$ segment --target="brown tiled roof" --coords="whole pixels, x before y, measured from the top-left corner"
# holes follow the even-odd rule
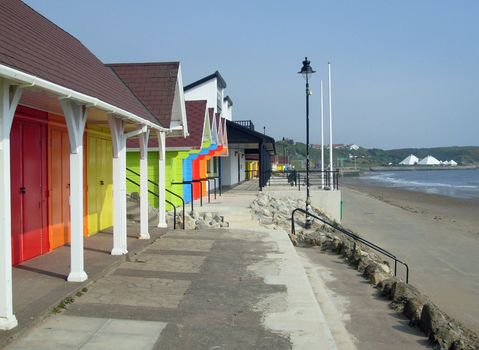
[[[202,144],[203,130],[206,112],[207,100],[200,100],[196,101],[185,101],[188,126],[189,132],[189,136],[185,138],[183,137],[170,137],[166,138],[166,147],[191,148],[200,149]],[[127,148],[139,148],[139,141],[136,139],[129,139],[127,142]],[[148,146],[154,148],[158,147],[158,144],[156,136],[151,134]]]
[[[179,66],[179,62],[160,62],[156,63],[135,63],[113,64],[107,64],[129,88],[133,93],[160,121],[163,126],[168,127],[170,126],[173,104],[175,93]]]
[[[166,147],[186,147],[201,148],[204,124],[205,120],[207,104],[207,100],[200,100],[196,101],[185,101],[189,135],[190,136],[186,138],[180,137],[166,138]]]
[[[19,0],[0,0],[0,63],[76,91],[96,98],[148,120],[158,124],[157,120],[116,76],[111,70],[107,67],[78,40]]]

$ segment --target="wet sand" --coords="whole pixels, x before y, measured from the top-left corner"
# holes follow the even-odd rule
[[[462,322],[468,327],[478,332],[479,326],[479,200],[460,199],[361,183],[354,179],[342,180],[343,214],[343,225],[359,233],[364,237],[392,252],[410,265],[410,282],[422,290],[448,314]]]
[[[455,198],[442,195],[433,194],[429,194],[421,192],[371,184],[362,182],[354,178],[342,180],[343,186],[357,191],[366,194],[371,197],[400,208],[417,215],[428,217],[438,222],[447,223],[473,234],[479,235],[479,199],[471,199]]]

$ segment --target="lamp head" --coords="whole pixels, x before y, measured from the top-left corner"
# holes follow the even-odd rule
[[[316,72],[317,71],[314,71],[310,65],[310,61],[309,61],[306,56],[305,59],[302,63],[303,63],[303,65],[300,72],[297,72],[302,75],[304,79],[308,81],[309,79],[309,75],[310,75]]]

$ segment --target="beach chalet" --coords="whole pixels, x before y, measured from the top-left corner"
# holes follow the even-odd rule
[[[269,155],[265,155],[260,146],[265,138],[263,134],[258,133],[254,131],[254,127],[251,121],[232,121],[232,111],[233,101],[229,96],[225,96],[225,90],[227,85],[220,73],[218,71],[190,84],[185,87],[185,97],[187,101],[194,100],[207,100],[207,108],[213,108],[215,114],[219,114],[222,118],[221,129],[224,138],[223,142],[228,151],[224,147],[221,154],[223,157],[218,157],[208,165],[208,169],[216,169],[221,179],[221,185],[230,187],[253,177],[253,175],[259,177],[259,154],[263,154],[263,175],[262,179],[263,186],[266,182],[266,178],[269,177],[271,167],[270,162],[265,160]],[[274,153],[274,142],[271,144],[271,138],[267,138],[267,140],[262,147],[268,144],[268,149]],[[234,143],[231,137],[231,133],[234,133]],[[241,134],[245,139],[239,138]],[[243,132],[238,131],[239,127]]]
[[[418,164],[419,160],[415,155],[411,154],[400,162],[399,165],[409,165],[409,166]]]
[[[160,169],[158,139],[150,138],[148,146],[149,151],[147,163],[149,198],[149,204],[158,208],[160,202],[164,203],[164,199],[176,206],[181,204],[177,196],[183,197],[183,188],[177,186],[173,187],[171,183],[182,179],[182,164],[178,152],[172,152],[168,147],[168,139],[172,137],[180,137],[184,138],[188,136],[188,127],[182,78],[181,66],[179,62],[155,62],[151,63],[125,63],[108,65],[148,109],[156,115],[163,125],[168,125],[170,130],[166,135],[166,142],[163,148],[165,163],[164,168]],[[142,157],[139,140],[130,138],[127,143],[127,193],[138,192],[139,175],[141,171]],[[165,193],[165,198],[160,198],[158,192],[159,186],[166,187],[159,192]],[[158,180],[163,177],[165,181]]]
[[[0,329],[9,329],[16,326],[12,300],[12,266],[48,252],[70,242],[70,270],[67,281],[78,282],[88,279],[84,263],[84,237],[113,225],[111,255],[127,254],[126,179],[126,144],[129,139],[138,138],[140,157],[141,238],[149,238],[146,210],[147,197],[148,142],[153,138],[157,143],[154,160],[157,164],[160,203],[164,197],[165,169],[165,142],[167,135],[186,135],[186,115],[182,105],[181,76],[179,64],[168,67],[174,89],[172,108],[168,115],[163,115],[149,106],[127,87],[111,68],[106,66],[75,38],[20,1],[5,0],[0,3],[0,273]],[[159,227],[166,226],[164,205],[159,208]],[[142,74],[139,68],[133,79]],[[148,77],[141,75],[144,83]]]
[[[427,156],[418,162],[418,165],[439,165],[441,164],[439,160],[438,160],[434,157],[430,155]]]

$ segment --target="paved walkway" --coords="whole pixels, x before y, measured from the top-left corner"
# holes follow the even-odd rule
[[[230,223],[230,228],[195,231],[170,231],[137,253],[130,256],[129,261],[121,261],[93,284],[60,314],[53,314],[10,345],[8,349],[103,349],[107,348],[170,349],[336,349],[336,345],[296,252],[284,231],[271,231],[260,228],[252,220],[248,207],[256,192],[245,192],[238,188],[229,191],[216,201],[200,209],[220,212]]]
[[[108,230],[85,239],[85,269],[89,277],[87,281],[80,283],[73,283],[65,281],[69,273],[70,259],[70,246],[61,247],[45,255],[32,259],[13,268],[13,292],[14,312],[17,318],[19,325],[11,331],[0,331],[0,348],[27,329],[50,313],[52,309],[68,296],[73,294],[100,278],[107,272],[123,261],[125,257],[111,255],[112,241],[112,232]],[[139,225],[128,225],[128,251],[133,252],[149,244],[149,241],[138,240]],[[167,231],[154,227],[149,228],[153,240],[159,237]]]

